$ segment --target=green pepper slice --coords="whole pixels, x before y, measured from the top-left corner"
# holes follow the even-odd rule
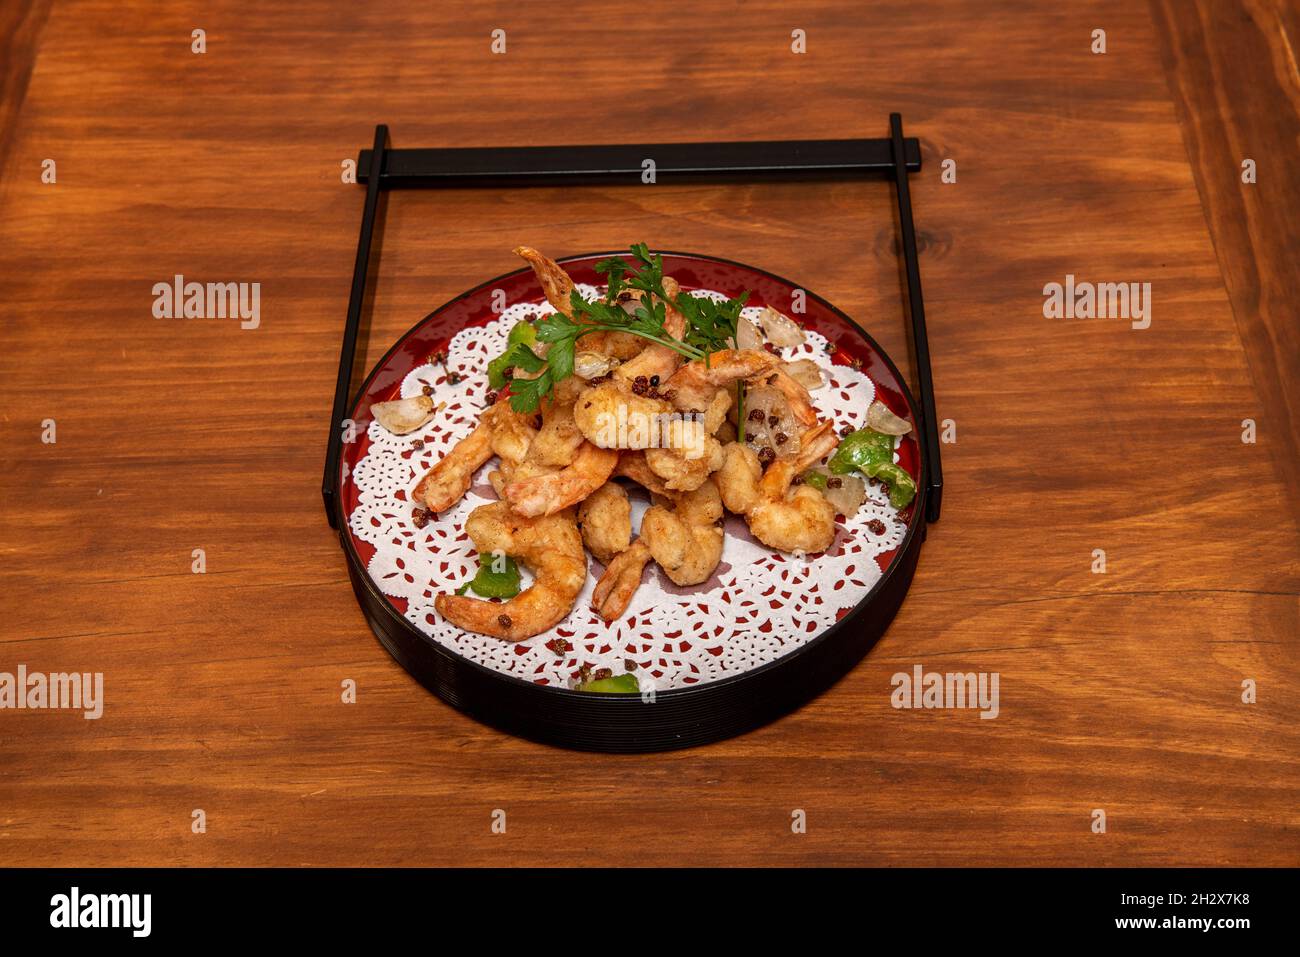
[[[479,555],[479,569],[474,578],[468,583],[468,587],[481,597],[506,599],[515,597],[520,592],[520,573],[514,560],[508,556],[504,556],[504,561],[499,568],[493,568],[498,560],[492,554]]]
[[[856,470],[869,474],[867,468],[892,461],[894,446],[894,437],[880,433],[866,427],[844,437],[829,461],[828,466],[831,472],[841,475],[848,474]]]
[[[886,482],[889,486],[889,498],[894,508],[903,508],[915,498],[916,488],[913,478],[900,466],[893,462],[894,437],[865,427],[850,434],[843,439],[827,464],[831,472],[842,475],[857,470],[869,477]]]
[[[626,673],[606,678],[593,680],[577,685],[576,690],[587,692],[627,693],[639,693],[639,683],[635,675]]]
[[[802,475],[804,483],[824,492],[828,487],[827,478],[825,474],[817,471],[809,471]]]
[[[528,358],[532,355],[532,347],[537,343],[536,330],[530,322],[519,321],[509,330],[506,350],[500,355],[490,361],[487,368],[490,388],[498,391],[505,387],[507,380],[505,374],[507,369],[524,362],[531,366]],[[538,369],[529,367],[527,371],[534,372]]]

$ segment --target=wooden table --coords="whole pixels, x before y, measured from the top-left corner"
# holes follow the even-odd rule
[[[0,13],[0,310],[0,501],[0,670],[104,672],[104,717],[61,711],[0,711],[0,864],[304,864],[1299,864],[1300,325],[1297,321],[1297,12],[1285,0],[966,4],[945,0],[800,5],[704,0],[680,8],[499,4],[156,5],[36,2]],[[872,654],[832,690],[786,719],[729,742],[681,753],[615,758],[550,749],[483,728],[426,693],[378,646],[360,615],[318,496],[327,420],[362,199],[341,169],[386,121],[398,147],[882,136],[895,109],[924,144],[925,170],[913,179],[940,415],[955,422],[957,442],[944,446],[946,505],[901,613]],[[363,367],[436,304],[515,265],[508,249],[524,241],[560,256],[638,241],[736,258],[802,281],[859,319],[901,361],[907,356],[889,186],[865,182],[407,193],[390,205]],[[261,324],[154,318],[152,286],[180,274],[199,281],[261,282]],[[999,672],[1002,712],[894,710],[890,676],[912,669]],[[1044,285],[1078,281],[1151,283],[1152,321],[1044,318]],[[1244,158],[1256,160],[1257,183],[1240,182]],[[359,686],[355,705],[340,701],[345,678]],[[507,811],[506,834],[492,833],[493,809]],[[942,160],[956,160],[956,183],[941,182]],[[791,833],[793,810],[806,811],[807,833]],[[506,53],[490,51],[494,29],[506,30]],[[807,53],[792,53],[792,31],[805,30]]]

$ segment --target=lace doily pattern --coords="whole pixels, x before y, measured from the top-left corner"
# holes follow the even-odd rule
[[[369,576],[386,595],[406,600],[406,617],[430,638],[459,655],[497,671],[539,684],[568,687],[582,665],[623,674],[633,662],[643,690],[676,688],[716,680],[769,663],[815,638],[865,596],[882,574],[877,558],[901,545],[906,527],[880,487],[869,485],[867,503],[843,524],[831,549],[815,558],[792,556],[765,547],[752,538],[742,517],[728,515],[723,558],[711,581],[689,588],[676,587],[651,561],[624,618],[608,625],[590,608],[591,592],[603,568],[589,556],[588,582],[569,616],[551,631],[517,644],[462,631],[441,618],[434,610],[434,596],[455,590],[477,572],[477,553],[462,527],[471,510],[497,498],[486,478],[495,460],[481,470],[463,501],[418,529],[413,522],[410,492],[424,473],[476,426],[487,395],[486,363],[504,350],[508,331],[518,320],[555,311],[548,304],[515,303],[486,325],[458,331],[449,345],[445,366],[421,365],[404,377],[401,396],[419,395],[427,386],[443,409],[425,428],[404,436],[393,435],[374,422],[368,425],[369,448],[348,479],[355,482],[359,500],[348,521],[353,534],[376,549],[368,565]],[[824,371],[826,385],[812,393],[820,413],[840,426],[862,427],[876,388],[863,372],[831,362],[823,336],[809,330],[806,343],[782,353],[789,359],[810,358]],[[634,495],[634,528],[648,503]],[[557,637],[570,645],[562,655],[553,651]],[[578,285],[584,296],[598,295],[597,288]],[[448,370],[460,374],[456,383],[448,381]],[[760,310],[747,307],[745,314],[755,318]]]

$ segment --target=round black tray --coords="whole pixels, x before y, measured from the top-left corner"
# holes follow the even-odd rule
[[[343,495],[335,498],[336,519],[352,585],[366,620],[383,646],[412,676],[440,698],[474,718],[512,734],[568,748],[606,752],[649,752],[696,746],[733,736],[780,717],[830,687],[865,655],[893,620],[912,580],[926,532],[928,466],[924,441],[917,441],[917,492],[903,540],[878,582],[851,611],[812,641],[765,665],[715,681],[643,695],[592,693],[536,684],[491,669],[462,657],[428,637],[398,612],[371,579],[348,531]],[[838,308],[809,292],[807,296],[842,319],[875,352],[894,377],[890,387],[901,393],[919,425],[918,408],[903,376],[878,343]],[[370,371],[351,413],[370,391],[376,376],[412,335],[431,319],[461,299],[525,272],[521,269],[478,286],[428,316],[406,333]],[[791,287],[797,285],[763,270],[714,257],[665,253],[749,270]],[[612,253],[568,257],[562,263],[593,262]]]

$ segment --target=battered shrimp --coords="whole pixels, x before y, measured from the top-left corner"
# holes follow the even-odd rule
[[[665,448],[650,448],[645,450],[645,462],[649,469],[661,479],[666,490],[670,492],[695,490],[701,488],[711,474],[722,466],[724,458],[722,446],[712,435],[701,435],[692,440],[698,447],[693,453],[686,453],[681,446],[671,445]]]
[[[775,460],[764,474],[753,450],[734,442],[724,449],[724,462],[716,477],[723,502],[730,511],[745,515],[751,532],[764,544],[784,551],[821,552],[829,548],[835,537],[835,511],[819,490],[809,485],[799,485],[790,491],[790,483],[795,476],[831,452],[838,442],[828,420],[807,432],[799,456]]]
[[[572,279],[558,264],[535,249],[527,246],[518,246],[512,252],[526,261],[532,269],[541,286],[548,301],[556,310],[566,315],[570,315],[571,305],[571,295],[575,287]]]
[[[505,502],[496,502],[476,508],[466,521],[465,530],[481,554],[504,553],[524,564],[534,574],[533,584],[502,604],[455,594],[440,594],[434,599],[437,612],[457,627],[509,641],[521,641],[552,628],[569,613],[586,580],[586,558],[572,512],[537,518],[524,518],[512,512]]]
[[[557,471],[516,478],[504,487],[503,496],[515,512],[523,516],[553,515],[582,501],[608,480],[617,463],[619,454],[617,450],[599,448],[585,441],[574,456],[571,464]]]
[[[657,497],[657,504],[649,509],[642,518],[640,537],[606,563],[606,570],[595,587],[592,606],[607,621],[613,621],[624,613],[642,578],[645,564],[652,558],[679,587],[699,584],[709,579],[721,558],[724,543],[723,508],[718,488],[712,481],[707,481],[696,490],[667,499]]]
[[[517,470],[530,455],[538,434],[529,422],[529,418],[514,412],[507,403],[499,403],[484,414],[492,422],[492,451],[499,457],[500,467],[488,473],[488,478],[499,496],[505,486],[514,476]]]
[[[650,447],[655,441],[655,422],[662,421],[658,417],[674,411],[672,405],[660,399],[635,394],[611,380],[586,390],[578,399],[574,407],[575,423],[586,439],[601,448],[619,448],[642,449]]]
[[[571,377],[558,384],[550,397],[542,402],[542,425],[529,447],[528,460],[544,466],[566,466],[571,464],[585,438],[574,420],[574,403],[585,388],[585,383],[575,377]]]
[[[627,389],[631,389],[639,379],[650,385],[657,376],[659,382],[666,382],[681,365],[682,357],[676,350],[657,343],[648,344],[633,358],[623,363],[614,372],[615,379]],[[671,338],[681,340],[685,333],[686,319],[670,302],[665,302],[665,314],[664,331]],[[679,289],[677,282],[670,277],[663,277],[664,290],[670,298],[676,296]],[[654,301],[664,301],[655,296]]]
[[[764,381],[784,394],[788,401],[795,417],[804,428],[814,427],[818,421],[818,413],[813,405],[811,395],[807,388],[794,379],[785,369],[785,363],[781,363],[772,374],[766,377]]]
[[[695,490],[675,497],[671,508],[657,504],[646,512],[642,519],[639,541],[645,542],[652,556],[673,582],[680,586],[697,585],[709,579],[721,558],[724,540],[723,507],[718,488],[713,481],[706,481]]]
[[[644,451],[633,450],[621,452],[614,475],[631,479],[653,493],[663,496],[668,496],[670,492],[660,477],[651,470],[647,464]]]
[[[523,460],[534,433],[523,418],[513,411],[507,403],[498,403],[485,410],[475,431],[455,445],[421,480],[412,492],[412,500],[422,502],[435,512],[441,512],[457,503],[469,489],[474,474],[494,454],[500,454],[503,459]]]
[[[679,410],[703,410],[709,408],[720,389],[776,370],[781,361],[776,355],[757,349],[742,350],[724,350],[713,353],[705,359],[695,360],[685,364],[668,379],[661,391],[673,394],[673,401]]]
[[[672,421],[661,437],[660,447],[645,449],[646,466],[664,481],[667,491],[692,491],[699,488],[711,474],[721,467],[723,457],[721,444],[713,435],[724,422],[733,398],[727,389],[719,389],[703,413],[689,412]]]
[[[608,565],[615,556],[627,549],[631,541],[631,509],[627,493],[619,483],[610,481],[599,488],[581,503],[578,512],[578,524],[585,545],[602,564]]]
[[[606,622],[613,621],[624,613],[632,596],[640,584],[645,566],[651,557],[650,549],[644,541],[637,539],[625,550],[613,557],[593,591],[592,606]]]

